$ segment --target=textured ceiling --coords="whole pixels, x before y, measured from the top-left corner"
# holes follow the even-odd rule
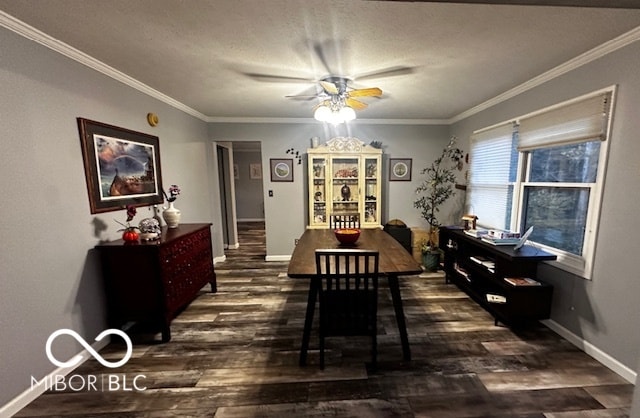
[[[363,98],[370,107],[357,113],[359,119],[396,120],[452,120],[465,112],[548,72],[622,35],[635,41],[640,23],[640,9],[538,6],[387,1],[199,0],[0,0],[0,24],[24,31],[35,27],[35,38],[50,36],[47,43],[55,49],[77,50],[152,89],[208,120],[276,118],[311,118],[314,101],[295,100],[284,96],[315,93],[318,80],[330,75],[348,76],[355,88],[378,86],[383,90],[382,98]]]

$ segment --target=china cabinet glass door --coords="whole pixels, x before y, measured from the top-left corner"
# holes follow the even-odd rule
[[[364,158],[364,182],[365,186],[364,195],[364,223],[379,223],[377,217],[379,212],[378,209],[379,187],[378,170],[379,158]]]
[[[328,197],[326,185],[326,176],[327,166],[325,158],[311,158],[310,176],[313,180],[313,188],[310,194],[312,199],[311,204],[313,208],[311,224],[324,224],[328,222],[327,213],[327,199]]]
[[[359,188],[359,159],[357,158],[332,158],[331,170],[332,174],[332,192],[333,200],[331,203],[331,214],[345,214],[358,213],[359,205],[359,197],[360,193]]]

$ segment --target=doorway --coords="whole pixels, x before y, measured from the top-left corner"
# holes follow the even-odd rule
[[[238,224],[250,223],[264,226],[265,221],[264,210],[263,175],[261,143],[257,141],[231,141],[217,143],[217,152],[221,206],[224,246],[225,250],[238,248],[240,244],[238,237]]]

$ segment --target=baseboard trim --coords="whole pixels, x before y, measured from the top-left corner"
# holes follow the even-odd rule
[[[270,255],[272,256],[267,255],[265,258],[265,261],[269,262],[270,261],[275,261],[279,262],[284,261],[290,261],[291,257],[291,255]]]
[[[90,353],[85,349],[79,353],[81,360],[76,366],[70,367],[59,367],[44,377],[34,386],[27,389],[4,405],[0,409],[0,417],[10,417],[14,415],[36,399],[46,391],[46,382],[49,382],[57,376],[61,375],[66,376],[92,357]],[[110,342],[110,337],[93,343],[91,346],[97,352],[107,346]]]
[[[238,223],[245,222],[264,222],[265,220],[265,218],[238,218],[237,221]]]
[[[637,373],[594,345],[588,342],[559,324],[552,320],[543,320],[542,323],[555,332],[570,342],[590,356],[632,384],[636,383]]]

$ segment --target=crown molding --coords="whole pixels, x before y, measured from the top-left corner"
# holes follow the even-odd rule
[[[38,43],[75,61],[99,72],[120,82],[186,113],[204,121],[206,120],[206,116],[199,112],[168,96],[117,70],[71,46],[54,38],[39,30],[15,18],[0,10],[0,25],[26,38]]]
[[[206,117],[205,121],[212,123],[232,123],[255,124],[329,124],[325,122],[320,122],[311,117],[305,118],[284,118],[262,117]],[[450,124],[448,119],[355,119],[344,124],[356,125],[360,124],[365,125],[446,125]]]
[[[46,47],[135,89],[154,98],[203,121],[211,123],[221,123],[308,124],[316,121],[312,118],[280,118],[258,117],[221,117],[207,116],[125,74],[86,54],[52,37],[0,10],[0,25],[22,36]],[[536,77],[463,112],[449,119],[357,119],[351,124],[390,125],[450,125],[478,113],[582,66],[630,44],[640,39],[640,26],[639,26],[552,69]]]
[[[476,106],[450,119],[449,124],[457,122],[523,93],[560,76],[567,73],[639,40],[640,38],[640,26],[639,26],[576,57],[522,84]]]

